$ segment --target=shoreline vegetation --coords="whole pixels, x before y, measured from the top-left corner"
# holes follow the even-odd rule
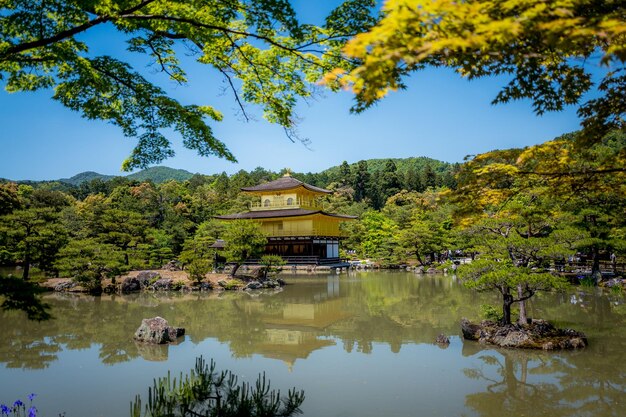
[[[282,291],[282,287],[287,284],[280,276],[281,270],[272,277],[266,277],[261,266],[245,266],[238,269],[242,274],[234,277],[228,272],[206,274],[203,280],[192,279],[191,275],[185,271],[166,269],[138,271],[131,271],[124,276],[103,280],[101,290],[95,294],[128,294],[140,292],[177,292],[188,293],[200,291],[252,291],[259,290]],[[505,323],[499,313],[489,306],[483,306],[489,309],[491,319],[483,320],[479,323],[474,323],[465,318],[460,321],[460,328],[464,339],[506,348],[554,350],[563,350],[582,349],[588,345],[588,340],[584,333],[571,329],[560,329],[545,320],[527,318],[525,323]],[[83,293],[95,293],[86,288],[82,287],[68,278],[51,278],[40,283],[46,290],[58,292]],[[405,267],[401,269],[417,274],[447,274],[447,268],[439,268]],[[316,273],[310,269],[300,268],[298,272],[311,275]],[[626,280],[622,280],[621,285],[626,285]],[[290,267],[286,272],[294,273]],[[370,266],[371,270],[381,270]]]
[[[448,273],[447,265],[427,268],[419,266],[397,265],[393,267],[381,268],[379,264],[363,261],[348,267],[336,268],[327,266],[313,265],[284,266],[281,270],[267,277],[264,276],[264,267],[256,265],[243,265],[238,269],[239,273],[235,276],[231,275],[232,266],[225,268],[223,272],[212,272],[205,274],[203,279],[199,281],[191,276],[190,272],[186,270],[166,268],[143,270],[134,270],[114,278],[106,278],[101,280],[101,288],[91,289],[83,286],[69,277],[49,278],[42,279],[38,283],[45,291],[87,293],[97,294],[126,293],[142,291],[187,291],[238,290],[282,287],[287,284],[280,276],[284,274],[306,275],[325,274],[337,274],[344,273],[349,270],[404,270],[422,274],[443,273]],[[135,281],[139,282],[140,287],[131,283]],[[255,288],[257,282],[264,286]]]
[[[376,270],[405,271],[417,274],[455,274],[459,267],[453,263],[445,263],[427,266],[414,265],[396,265],[381,267],[380,264],[367,261],[355,261],[347,268],[335,268],[313,265],[285,266],[270,277],[263,278],[263,267],[256,265],[245,265],[239,268],[240,275],[233,277],[230,272],[231,268],[227,268],[221,272],[208,272],[201,281],[194,280],[188,271],[179,269],[175,270],[168,268],[141,270],[134,270],[114,278],[106,278],[101,281],[103,287],[95,293],[126,293],[138,291],[133,289],[124,291],[123,286],[128,280],[142,275],[147,277],[149,284],[143,286],[140,290],[155,291],[171,291],[230,290],[244,290],[249,282],[269,280],[271,282],[277,281],[282,282],[281,286],[287,284],[280,276],[285,274],[293,275],[340,274],[350,271],[371,271]],[[43,278],[36,283],[46,291],[88,293],[94,292],[76,282],[70,277]],[[626,290],[626,279],[618,276],[604,279],[596,284],[601,288]],[[572,285],[589,286],[593,284],[578,272],[561,273]],[[161,286],[153,286],[160,280],[165,280]]]
[[[614,169],[626,149],[626,134],[616,130],[585,150],[577,146],[578,133],[566,134],[551,141],[523,149],[497,150],[478,155],[461,165],[433,165],[429,159],[384,160],[370,166],[367,161],[341,165],[318,174],[289,174],[299,180],[331,191],[316,202],[327,212],[345,213],[358,219],[341,225],[340,259],[370,259],[370,264],[354,260],[354,267],[405,268],[410,265],[416,272],[452,271],[470,289],[501,294],[500,321],[503,325],[527,325],[526,302],[541,291],[562,291],[571,281],[584,285],[600,285],[605,277],[612,291],[624,291],[624,260],[626,256],[626,171]],[[280,256],[263,254],[270,246],[260,225],[253,221],[238,220],[225,224],[215,217],[243,212],[258,201],[240,190],[279,179],[288,169],[276,173],[259,168],[251,172],[241,171],[235,174],[196,175],[184,181],[142,182],[119,178],[107,181],[93,180],[64,191],[49,184],[29,185],[8,182],[0,183],[0,265],[20,265],[23,282],[32,282],[31,265],[49,276],[72,277],[72,281],[57,282],[53,289],[113,293],[138,291],[281,288],[280,280],[271,278],[279,268],[289,272]],[[245,262],[256,258],[270,274],[247,274]],[[206,275],[220,265],[233,265],[229,275]],[[471,262],[459,262],[459,257],[471,258]],[[220,240],[226,243],[220,248],[214,246]],[[169,271],[155,271],[165,265]],[[186,272],[174,271],[183,265]]]

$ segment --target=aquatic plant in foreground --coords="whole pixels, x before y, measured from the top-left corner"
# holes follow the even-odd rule
[[[0,416],[5,417],[5,416],[20,417],[36,417],[38,412],[37,408],[33,404],[33,400],[36,396],[36,394],[32,393],[28,395],[29,405],[28,410],[25,403],[18,398],[11,406],[4,404],[0,404]]]
[[[156,379],[148,392],[148,398],[143,415],[141,397],[137,395],[130,409],[130,417],[181,417],[210,416],[214,417],[237,416],[287,417],[301,413],[300,406],[304,400],[304,392],[291,389],[286,397],[281,397],[280,391],[271,390],[270,383],[263,374],[259,376],[254,386],[245,382],[238,384],[238,377],[229,371],[216,372],[213,359],[208,366],[203,358],[199,357],[193,370],[186,376],[180,375],[179,379],[171,378],[169,372],[167,377]]]

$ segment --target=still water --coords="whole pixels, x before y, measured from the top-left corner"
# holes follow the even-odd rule
[[[129,416],[129,404],[136,394],[145,395],[153,378],[192,369],[197,355],[215,359],[219,369],[230,369],[244,381],[251,381],[264,371],[274,387],[284,391],[294,386],[305,391],[306,398],[302,408],[305,417],[361,416],[551,416],[626,416],[626,304],[623,296],[589,289],[572,289],[563,294],[541,294],[530,304],[530,315],[551,320],[557,324],[586,332],[591,346],[579,352],[543,352],[494,349],[461,339],[459,325],[460,317],[479,318],[481,304],[497,304],[496,296],[467,291],[451,276],[421,276],[410,273],[386,273],[369,272],[327,277],[285,277],[290,284],[282,292],[187,294],[149,294],[93,297],[50,293],[45,300],[52,305],[55,319],[44,323],[29,322],[18,312],[0,313],[0,403],[8,403],[36,392],[35,403],[44,417]],[[164,316],[172,325],[186,328],[186,336],[176,346],[146,346],[133,343],[132,335],[144,317]],[[433,344],[436,336],[441,333],[451,336],[451,343],[446,349]]]

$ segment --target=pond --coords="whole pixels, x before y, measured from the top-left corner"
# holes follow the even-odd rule
[[[623,416],[626,409],[626,305],[622,294],[602,293],[596,289],[572,289],[562,294],[540,294],[529,304],[530,316],[548,319],[558,325],[586,332],[591,346],[578,352],[545,352],[496,349],[461,339],[459,322],[462,317],[478,319],[481,304],[498,304],[496,294],[480,294],[464,289],[453,276],[402,273],[367,272],[327,276],[286,276],[288,284],[282,292],[250,293],[239,292],[182,294],[178,293],[91,297],[82,295],[50,294],[45,297],[56,319],[44,323],[28,322],[20,312],[0,313],[0,404],[24,398],[31,392],[38,394],[35,403],[43,416],[52,417],[129,416],[129,404],[137,393],[145,397],[154,377],[189,371],[199,355],[216,361],[218,369],[230,369],[244,381],[252,381],[264,371],[274,387],[284,392],[294,386],[305,391],[306,398],[302,408],[305,417],[360,416],[578,416]],[[176,346],[145,346],[133,342],[132,335],[144,317],[164,316],[172,325],[186,328],[186,336]],[[452,337],[446,349],[432,343],[440,332]]]

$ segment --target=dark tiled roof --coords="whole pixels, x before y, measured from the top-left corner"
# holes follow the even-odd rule
[[[268,218],[291,217],[308,216],[306,215],[320,214],[325,216],[348,219],[355,219],[357,216],[352,216],[328,213],[320,210],[292,209],[286,209],[284,210],[275,210],[253,211],[249,212],[218,216],[214,216],[219,219],[229,220],[240,219],[261,219]]]
[[[245,187],[240,189],[243,191],[254,192],[286,190],[296,188],[301,186],[308,190],[319,193],[327,194],[332,193],[331,191],[307,184],[292,177],[288,176],[284,176],[274,181],[269,182],[255,186],[251,187]]]
[[[224,249],[225,247],[225,241],[221,239],[217,239],[213,244],[208,247],[212,248],[219,249]]]
[[[349,219],[357,219],[358,217],[356,216],[339,214],[329,213],[321,211],[319,213],[327,216],[340,218]]]

